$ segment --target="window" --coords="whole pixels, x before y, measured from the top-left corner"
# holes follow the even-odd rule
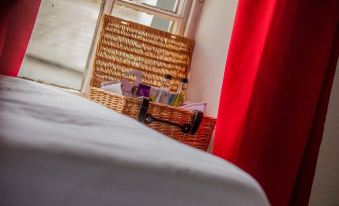
[[[102,14],[107,14],[139,23],[176,34],[190,36],[198,12],[203,0],[93,0],[42,0],[41,6],[27,51],[19,73],[19,76],[33,80],[68,88],[79,90],[85,90],[90,78],[91,68],[94,58],[95,46],[98,39],[98,33],[97,31],[100,27],[100,19]]]
[[[176,34],[184,35],[184,31],[188,17],[191,7],[193,0],[116,0],[113,10],[112,15],[128,20],[129,20],[149,26]]]
[[[174,33],[173,24],[175,23],[171,20],[152,15],[142,11],[138,11],[122,6],[118,5],[114,5],[112,15],[123,19],[132,21],[159,29],[165,31],[171,32]]]

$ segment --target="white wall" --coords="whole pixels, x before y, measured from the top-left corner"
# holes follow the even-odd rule
[[[215,118],[217,114],[220,94],[227,54],[237,5],[238,0],[205,0],[203,6],[195,37],[195,47],[192,61],[189,86],[187,92],[187,96],[190,101],[197,102],[208,102],[206,114]]]
[[[332,89],[328,111],[325,125],[325,129],[323,138],[318,159],[315,177],[313,184],[310,200],[310,206],[334,206],[339,205],[339,61],[336,70],[337,70],[334,82]]]

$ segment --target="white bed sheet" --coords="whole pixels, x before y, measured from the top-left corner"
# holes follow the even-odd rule
[[[131,119],[114,112],[86,99],[40,84],[20,79],[0,76],[0,205],[51,206],[76,206],[133,205],[150,206],[154,205],[169,206],[210,206],[219,205],[242,206],[264,206],[269,205],[265,195],[261,188],[254,179],[244,172],[226,161],[209,154],[187,146],[162,135]]]

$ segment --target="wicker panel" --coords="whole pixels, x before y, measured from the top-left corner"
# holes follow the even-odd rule
[[[208,117],[204,117],[202,121],[196,134],[192,135],[183,133],[180,128],[163,123],[155,122],[148,125],[150,127],[162,133],[179,141],[192,146],[203,150],[207,150],[215,126],[216,120]],[[139,113],[141,101],[140,99],[121,96],[113,93],[107,92],[103,90],[93,87],[90,88],[89,98],[94,101],[99,103],[115,111],[122,113],[131,117],[137,119]],[[193,116],[192,112],[157,103],[151,102],[148,111],[150,113],[154,116],[162,119],[167,120],[181,124],[186,123],[190,123]]]
[[[115,94],[116,95],[111,95],[111,93],[106,91],[99,88],[91,87],[89,94],[89,99],[92,100],[118,112],[123,113],[124,110],[126,105],[127,99],[126,97]]]
[[[175,91],[181,78],[187,77],[188,69],[190,65],[193,46],[193,42],[189,39],[161,31],[132,22],[106,15],[103,19],[103,28],[101,32],[101,36],[96,54],[94,70],[92,77],[91,86],[99,87],[102,81],[118,80],[123,78],[124,73],[136,69],[144,72],[144,76],[142,82],[148,85],[155,86],[160,86],[163,78],[164,74],[171,74],[173,78],[172,90]],[[133,81],[135,77],[131,76],[130,75],[129,79]]]

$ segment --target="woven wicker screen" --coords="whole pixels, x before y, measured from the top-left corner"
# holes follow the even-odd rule
[[[140,70],[144,74],[142,82],[145,84],[159,87],[165,74],[171,74],[173,78],[171,90],[176,90],[181,78],[187,77],[190,64],[193,47],[193,41],[189,39],[139,24],[114,17],[105,15],[103,19],[103,25],[94,63],[94,69],[91,81],[91,86],[99,87],[103,81],[110,81],[119,80],[125,77],[131,80],[136,78],[132,76],[124,76],[128,71],[135,70]]]

